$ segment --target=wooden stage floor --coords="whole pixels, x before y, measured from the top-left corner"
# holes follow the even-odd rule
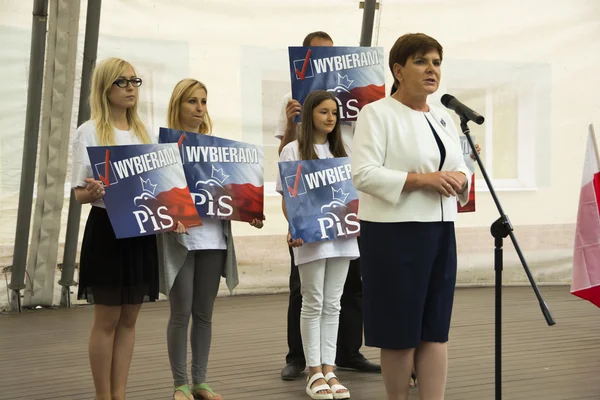
[[[600,399],[600,310],[588,303],[571,296],[566,286],[540,288],[557,322],[555,326],[547,327],[530,286],[504,288],[503,399],[525,399],[563,400],[572,399]],[[93,311],[89,305],[70,309],[44,309],[24,312],[19,315],[0,315],[0,399],[62,399],[93,399],[93,388],[87,355],[87,342]],[[282,295],[220,297],[216,304],[213,323],[213,342],[209,365],[209,382],[226,400],[263,399],[305,400],[309,398],[304,392],[305,379],[286,383],[279,378],[286,351],[286,327],[287,295]],[[450,364],[446,400],[472,400],[494,399],[494,290],[490,288],[458,288],[449,348]],[[137,337],[128,386],[128,399],[171,399],[172,383],[167,354],[165,334],[168,317],[168,303],[163,301],[144,305],[138,320]],[[353,400],[385,399],[381,375],[339,371],[338,375],[351,391]],[[373,361],[378,361],[378,349],[364,348],[363,353]],[[411,399],[419,399],[416,388],[411,395]]]

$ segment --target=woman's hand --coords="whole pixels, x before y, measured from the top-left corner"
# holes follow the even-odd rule
[[[303,245],[304,241],[300,238],[292,240],[291,234],[288,230],[287,238],[287,242],[290,247],[299,247]]]
[[[475,147],[478,155],[480,155],[481,151],[480,145],[479,144],[475,144]],[[470,157],[472,160],[476,160],[476,158],[474,154],[472,153],[471,152]]]
[[[85,188],[89,195],[93,197],[95,199],[100,199],[104,196],[105,192],[105,188],[102,182],[100,181],[95,180],[92,178],[87,178],[83,180],[87,183],[87,184]]]
[[[179,221],[178,220],[177,225],[174,230],[175,233],[180,234],[184,234],[189,235],[189,232],[187,228]]]
[[[262,220],[255,218],[250,222],[249,223],[250,225],[258,229],[261,229],[263,226],[264,225]]]
[[[458,191],[460,193],[464,190],[464,186],[466,182],[466,176],[462,173],[458,172],[438,171],[439,172],[429,173],[423,175],[425,186],[437,192],[446,197],[456,196]]]
[[[462,193],[467,189],[468,185],[468,181],[466,176],[463,172],[457,171],[452,171],[454,172],[449,172],[454,175],[456,179],[461,185],[461,187],[457,189],[457,193]]]

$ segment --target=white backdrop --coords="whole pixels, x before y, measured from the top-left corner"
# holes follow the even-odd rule
[[[486,116],[486,124],[472,129],[484,150],[483,157],[514,226],[563,225],[575,222],[587,125],[600,116],[600,79],[596,76],[600,59],[600,9],[596,0],[574,0],[560,2],[537,0],[382,0],[376,19],[373,45],[383,46],[386,57],[394,41],[405,32],[424,32],[437,38],[444,47],[443,79],[437,98],[448,91]],[[177,81],[186,77],[198,78],[208,85],[210,111],[217,135],[264,145],[266,182],[273,181],[276,170],[276,145],[273,130],[281,98],[289,88],[287,45],[299,45],[308,31],[326,30],[338,45],[358,45],[362,16],[358,0],[258,0],[171,0],[173,1],[103,0],[98,59],[116,55],[132,62],[145,82],[140,90],[143,119],[156,131],[164,123],[169,94]],[[24,130],[31,29],[31,3],[18,0],[0,0],[0,207],[0,267],[12,263]],[[460,216],[457,227],[487,227],[498,215],[482,182],[478,183],[477,213]],[[258,232],[240,224],[235,226],[237,236],[283,234],[287,229],[279,208],[280,198],[273,196],[266,200],[266,228]],[[72,129],[76,129],[77,109],[86,7],[83,1],[80,20],[78,56]],[[60,242],[64,241],[68,200],[64,203]],[[82,228],[88,211],[85,206],[82,212]],[[392,80],[387,73],[388,90]]]

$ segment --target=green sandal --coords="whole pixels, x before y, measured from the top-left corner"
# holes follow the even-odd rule
[[[213,391],[209,386],[208,384],[204,383],[200,384],[195,384],[192,389],[192,394],[196,400],[222,400],[221,396],[213,392]],[[203,395],[196,393],[201,390],[202,390],[206,391],[211,394],[211,398],[206,397]]]
[[[193,398],[188,385],[180,385],[182,386],[175,387],[174,392],[175,393],[179,391],[180,392],[184,393],[186,397],[188,400],[192,400]]]

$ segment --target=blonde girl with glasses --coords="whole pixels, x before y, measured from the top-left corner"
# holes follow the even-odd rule
[[[94,317],[89,340],[89,358],[95,389],[96,400],[125,400],[126,385],[134,346],[136,320],[143,301],[155,301],[158,297],[158,263],[156,239],[155,235],[121,239],[116,238],[102,199],[105,192],[101,181],[94,180],[90,161],[86,150],[87,146],[125,145],[151,143],[151,138],[146,127],[137,115],[138,89],[142,82],[129,62],[116,58],[109,58],[98,64],[93,72],[90,102],[92,118],[77,129],[72,151],[72,186],[78,203],[92,205],[86,224],[80,257],[80,267],[78,299],[85,299],[94,305]]]

